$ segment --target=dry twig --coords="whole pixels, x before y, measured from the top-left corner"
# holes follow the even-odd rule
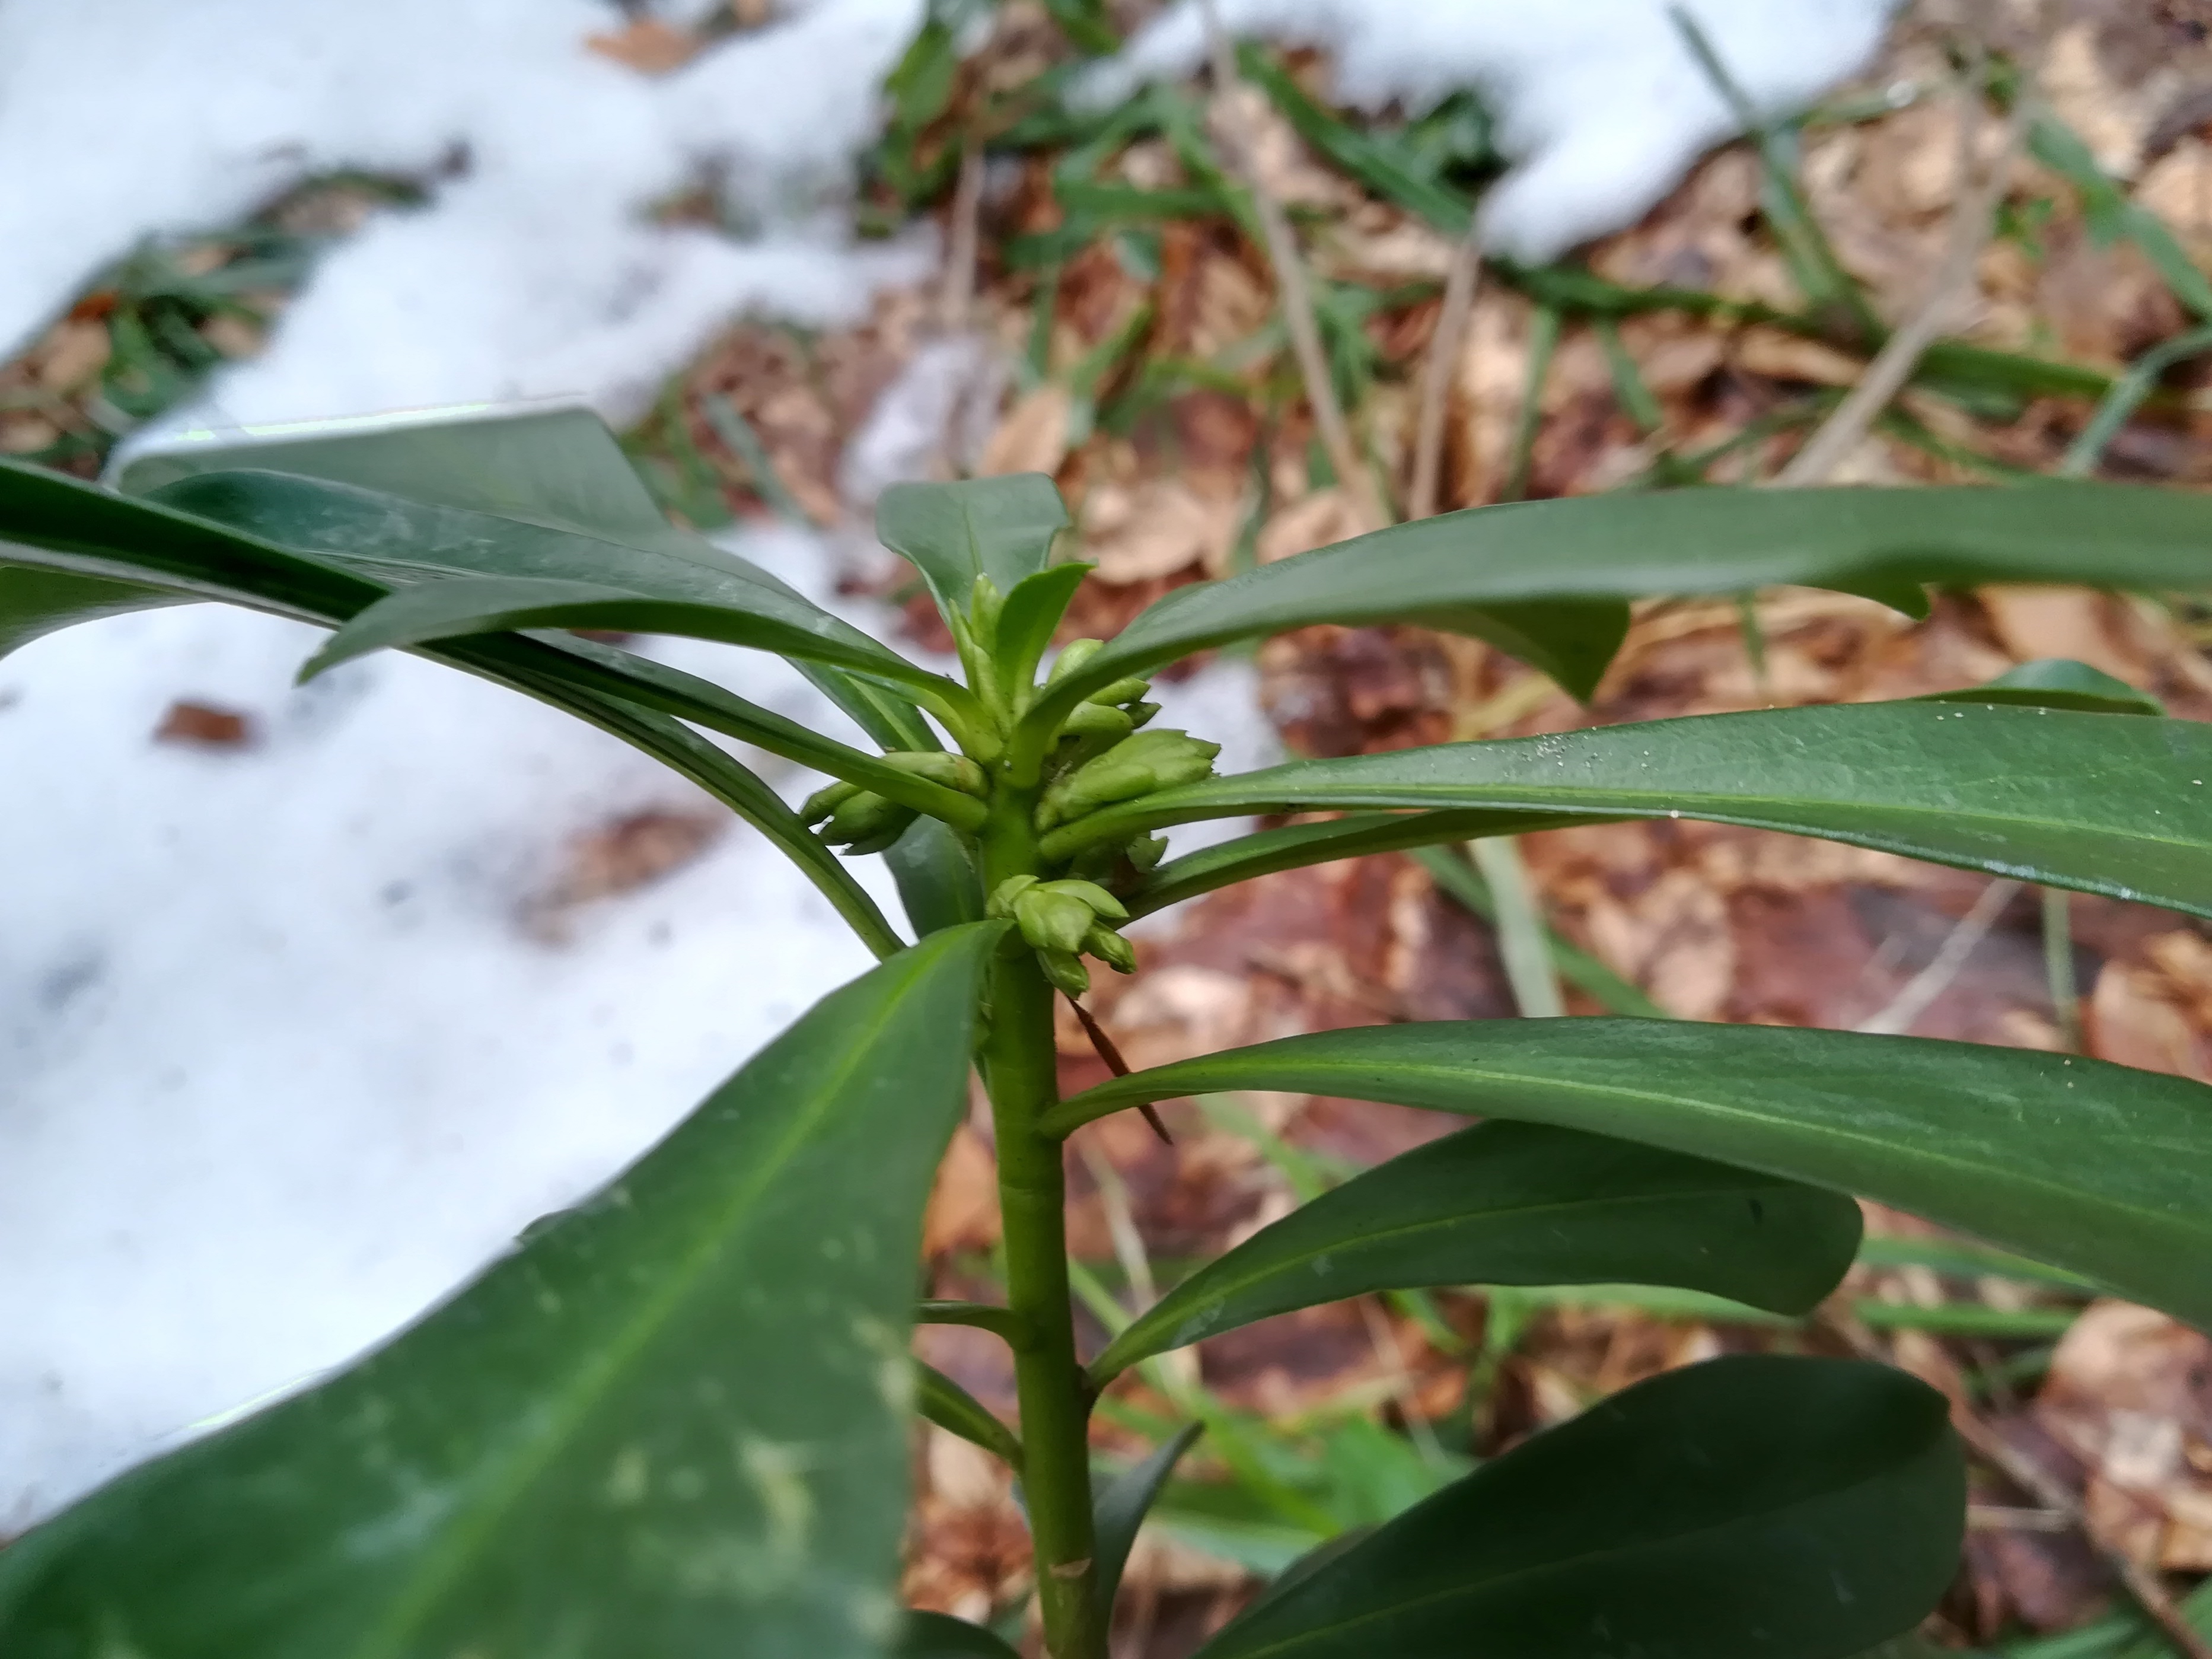
[[[977,283],[981,205],[985,165],[981,147],[971,140],[964,150],[951,204],[946,257],[939,296],[939,326],[948,334],[963,333],[969,325]]]
[[[1443,444],[1452,385],[1480,278],[1482,257],[1478,231],[1473,228],[1455,250],[1447,274],[1437,327],[1424,368],[1413,463],[1407,497],[1407,520],[1420,520],[1437,512]]]
[[[2009,878],[1990,881],[1966,915],[1954,926],[1929,962],[1902,986],[1886,1006],[1856,1027],[1860,1033],[1904,1035],[1954,980],[2024,883]]]
[[[1370,471],[1358,452],[1330,374],[1304,267],[1288,217],[1263,179],[1258,143],[1237,96],[1243,83],[1236,67],[1234,47],[1222,24],[1216,0],[1200,0],[1220,124],[1232,149],[1231,163],[1251,194],[1278,288],[1287,333],[1322,441],[1340,483],[1370,529],[1381,528],[1390,521]]]

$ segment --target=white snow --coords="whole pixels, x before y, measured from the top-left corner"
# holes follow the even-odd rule
[[[1230,33],[1329,48],[1338,98],[1374,110],[1396,100],[1419,110],[1463,88],[1478,88],[1496,119],[1498,144],[1516,164],[1488,196],[1480,212],[1486,245],[1529,260],[1550,259],[1580,241],[1632,222],[1663,197],[1702,151],[1735,130],[1719,94],[1688,52],[1669,15],[1670,0],[1217,0]],[[1869,57],[1897,0],[1690,0],[1689,10],[1735,82],[1764,112],[1785,111],[1808,102]],[[1180,0],[1090,76],[1085,93],[1101,105],[1117,101],[1145,82],[1189,75],[1205,58],[1205,39],[1200,0]]]
[[[145,235],[231,222],[302,179],[348,168],[430,179],[453,155],[464,165],[420,210],[385,211],[329,258],[281,324],[271,351],[222,377],[203,423],[245,424],[477,400],[578,394],[618,417],[633,414],[712,329],[746,307],[821,324],[853,317],[879,285],[920,276],[932,258],[927,237],[855,249],[835,207],[850,156],[871,131],[881,80],[915,29],[921,0],[818,0],[787,22],[721,44],[674,74],[651,79],[581,46],[622,20],[599,0],[388,0],[376,6],[289,0],[71,0],[68,5],[0,5],[0,150],[15,176],[0,207],[0,356],[21,344],[100,267]],[[738,210],[772,226],[750,240],[647,220],[647,206],[705,177],[719,181]]]
[[[868,960],[803,880],[741,825],[663,884],[580,909],[564,942],[536,934],[518,916],[575,838],[637,809],[697,801],[652,763],[550,711],[418,659],[380,656],[295,691],[310,630],[215,608],[186,608],[73,629],[0,663],[0,865],[12,872],[0,924],[0,1534],[27,1523],[198,1422],[342,1360],[433,1301],[536,1215],[575,1198],[641,1148],[793,1014]],[[920,0],[821,0],[653,81],[578,49],[620,18],[592,0],[0,0],[0,353],[30,337],[94,270],[147,234],[223,224],[303,177],[343,167],[430,176],[459,145],[469,161],[417,210],[386,212],[325,258],[258,360],[235,367],[161,432],[549,395],[580,396],[619,418],[738,309],[830,322],[929,264],[927,240],[855,246],[836,208],[847,159],[872,119],[877,86],[921,15]],[[1721,124],[1651,0],[1507,7],[1483,0],[1225,0],[1237,26],[1334,46],[1349,98],[1421,100],[1472,80],[1498,101],[1521,167],[1497,194],[1492,228],[1521,252],[1540,252],[1638,213]],[[1875,0],[1702,0],[1721,50],[1762,100],[1793,102],[1851,67],[1879,25]],[[855,500],[925,465],[971,362],[950,341],[925,356],[848,460]],[[1229,740],[1224,769],[1273,758],[1246,666],[1229,664],[1163,693],[1164,721]],[[673,644],[665,653],[799,718],[835,720],[814,693],[764,658]],[[164,708],[180,696],[250,710],[265,733],[257,748],[202,753],[149,740]],[[761,228],[744,239],[650,222],[647,205],[710,173]],[[816,538],[774,532],[745,549],[818,593],[830,562]],[[1127,78],[1187,64],[1192,33],[1172,15],[1130,50]]]

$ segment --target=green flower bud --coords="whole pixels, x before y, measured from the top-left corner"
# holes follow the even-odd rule
[[[1109,805],[1208,776],[1220,746],[1173,730],[1143,732],[1129,738],[1052,784],[1042,796],[1036,817],[1038,829],[1048,830],[1056,823],[1079,818]]]
[[[872,792],[859,789],[837,805],[819,836],[827,845],[844,845],[853,853],[877,851],[897,838],[918,815],[912,809],[893,803]]]
[[[858,785],[841,781],[830,784],[811,794],[802,805],[799,813],[802,822],[811,827],[829,818],[838,807],[860,790]]]
[[[1080,896],[1054,890],[1053,884],[1042,884],[1022,893],[1014,902],[1014,917],[1025,939],[1038,951],[1055,950],[1073,953],[1081,949],[1085,936],[1096,923],[1096,915]]]
[[[981,765],[964,755],[937,750],[920,751],[888,751],[880,757],[885,763],[912,775],[973,796],[982,797],[988,795],[988,781]]]
[[[1103,736],[1118,738],[1133,732],[1135,724],[1130,715],[1121,708],[1096,702],[1086,702],[1079,704],[1071,712],[1060,728],[1063,736],[1082,738]]]
[[[1101,924],[1095,924],[1086,934],[1083,943],[1083,950],[1103,962],[1115,971],[1125,975],[1135,972],[1137,963],[1133,947],[1124,937]]]
[[[1115,682],[1091,694],[1085,699],[1087,702],[1107,705],[1124,705],[1139,700],[1149,689],[1149,683],[1142,678],[1130,678]]]
[[[1144,727],[1160,712],[1161,705],[1154,702],[1141,701],[1125,706],[1124,712],[1129,715],[1133,727]]]
[[[1014,914],[1014,904],[1023,892],[1037,884],[1041,878],[1030,874],[1020,874],[1007,878],[995,888],[987,900],[987,918],[999,920],[1012,918]]]
[[[988,575],[977,575],[972,585],[969,608],[973,631],[978,641],[988,643],[995,640],[1005,598]]]
[[[1043,890],[1079,899],[1098,917],[1120,921],[1128,921],[1128,913],[1118,899],[1104,888],[1089,880],[1062,878],[1042,884]]]
[[[1148,874],[1157,867],[1164,856],[1168,846],[1165,837],[1154,834],[1137,836],[1128,843],[1123,853],[1132,866],[1140,872]]]
[[[1103,648],[1104,641],[1095,639],[1078,639],[1063,647],[1055,659],[1046,681],[1048,685],[1077,671]]]
[[[1070,951],[1046,949],[1038,951],[1039,964],[1048,981],[1071,996],[1080,997],[1090,989],[1090,975],[1078,956]]]

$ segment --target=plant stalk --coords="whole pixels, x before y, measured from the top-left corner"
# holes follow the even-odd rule
[[[1027,1340],[1015,1349],[1016,1382],[1024,1455],[1024,1493],[1032,1533],[1045,1650],[1049,1659],[1106,1659],[1107,1609],[1096,1605],[1093,1525],[1087,1429],[1091,1393],[1077,1357],[1066,1245],[1064,1163],[1060,1143],[1037,1132],[1038,1119],[1057,1099],[1053,990],[1018,937],[992,966],[988,1022],[980,1058],[996,1133],[1008,1309],[1023,1322]],[[1003,773],[981,839],[984,889],[990,892],[1011,876],[1042,873],[1031,820],[1037,791],[1008,787]]]

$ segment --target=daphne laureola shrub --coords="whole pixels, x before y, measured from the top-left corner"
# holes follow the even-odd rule
[[[1817,836],[2212,917],[2212,736],[2078,665],[2040,665],[1935,700],[1746,712],[1215,773],[1212,742],[1155,725],[1147,677],[1194,652],[1312,623],[1411,623],[1483,637],[1587,696],[1621,641],[1632,597],[1821,585],[1923,611],[1929,585],[2056,580],[2162,592],[2212,586],[2212,501],[2103,485],[1630,495],[1478,509],[1386,531],[1166,596],[1113,640],[1048,647],[1085,565],[1053,558],[1067,519],[1041,476],[894,489],[878,527],[925,578],[958,647],[957,678],[919,665],[663,519],[595,418],[538,415],[349,429],[142,459],[109,489],[0,464],[0,643],[140,606],[218,599],[331,628],[309,673],[375,648],[409,648],[562,708],[637,745],[714,794],[794,859],[881,963],[814,1007],[603,1192],[537,1228],[456,1297],[341,1374],[121,1477],[0,1553],[0,1651],[25,1659],[635,1659],[641,1656],[1007,1655],[999,1635],[894,1603],[908,1429],[917,1410],[1012,1465],[1033,1536],[1043,1645],[1055,1659],[1104,1659],[1114,1589],[1145,1510],[1191,1435],[1111,1482],[1094,1482],[1086,1422],[1099,1392],[1128,1365],[1249,1321],[1366,1291],[1438,1285],[1631,1282],[1697,1289],[1795,1316],[1833,1290],[1857,1248],[1861,1194],[1981,1236],[2202,1324],[2212,1319],[2212,1090],[2084,1058],[1887,1036],[1612,1018],[1413,1024],[1296,1036],[1121,1076],[1066,1101],[1054,1086],[1053,1005],[1135,964],[1121,927],[1159,906],[1272,871],[1374,852],[1665,813]],[[1964,1465],[1941,1397],[1899,1371],[1850,1359],[1764,1355],[1714,1359],[1636,1385],[1290,1571],[1202,1650],[1207,1659],[1479,1654],[1486,1659],[1844,1659],[1913,1626],[1954,1574],[1963,1518]],[[1197,1270],[1085,1362],[1072,1319],[1062,1177],[1066,1138],[1100,1115],[1184,1095],[1241,1088],[1315,1092],[1462,1113],[1481,1121],[1362,1173]],[[915,1304],[920,1209],[975,1068],[994,1112],[1005,1241],[1005,1304]],[[787,657],[867,732],[864,750],[572,629],[684,635]],[[1011,1427],[906,1353],[916,1318],[980,1326],[1012,1350],[1020,1419]],[[797,812],[706,732],[758,746],[830,779]],[[1168,826],[1259,813],[1300,821],[1164,859]],[[908,911],[902,931],[851,877],[840,857],[884,856]]]

